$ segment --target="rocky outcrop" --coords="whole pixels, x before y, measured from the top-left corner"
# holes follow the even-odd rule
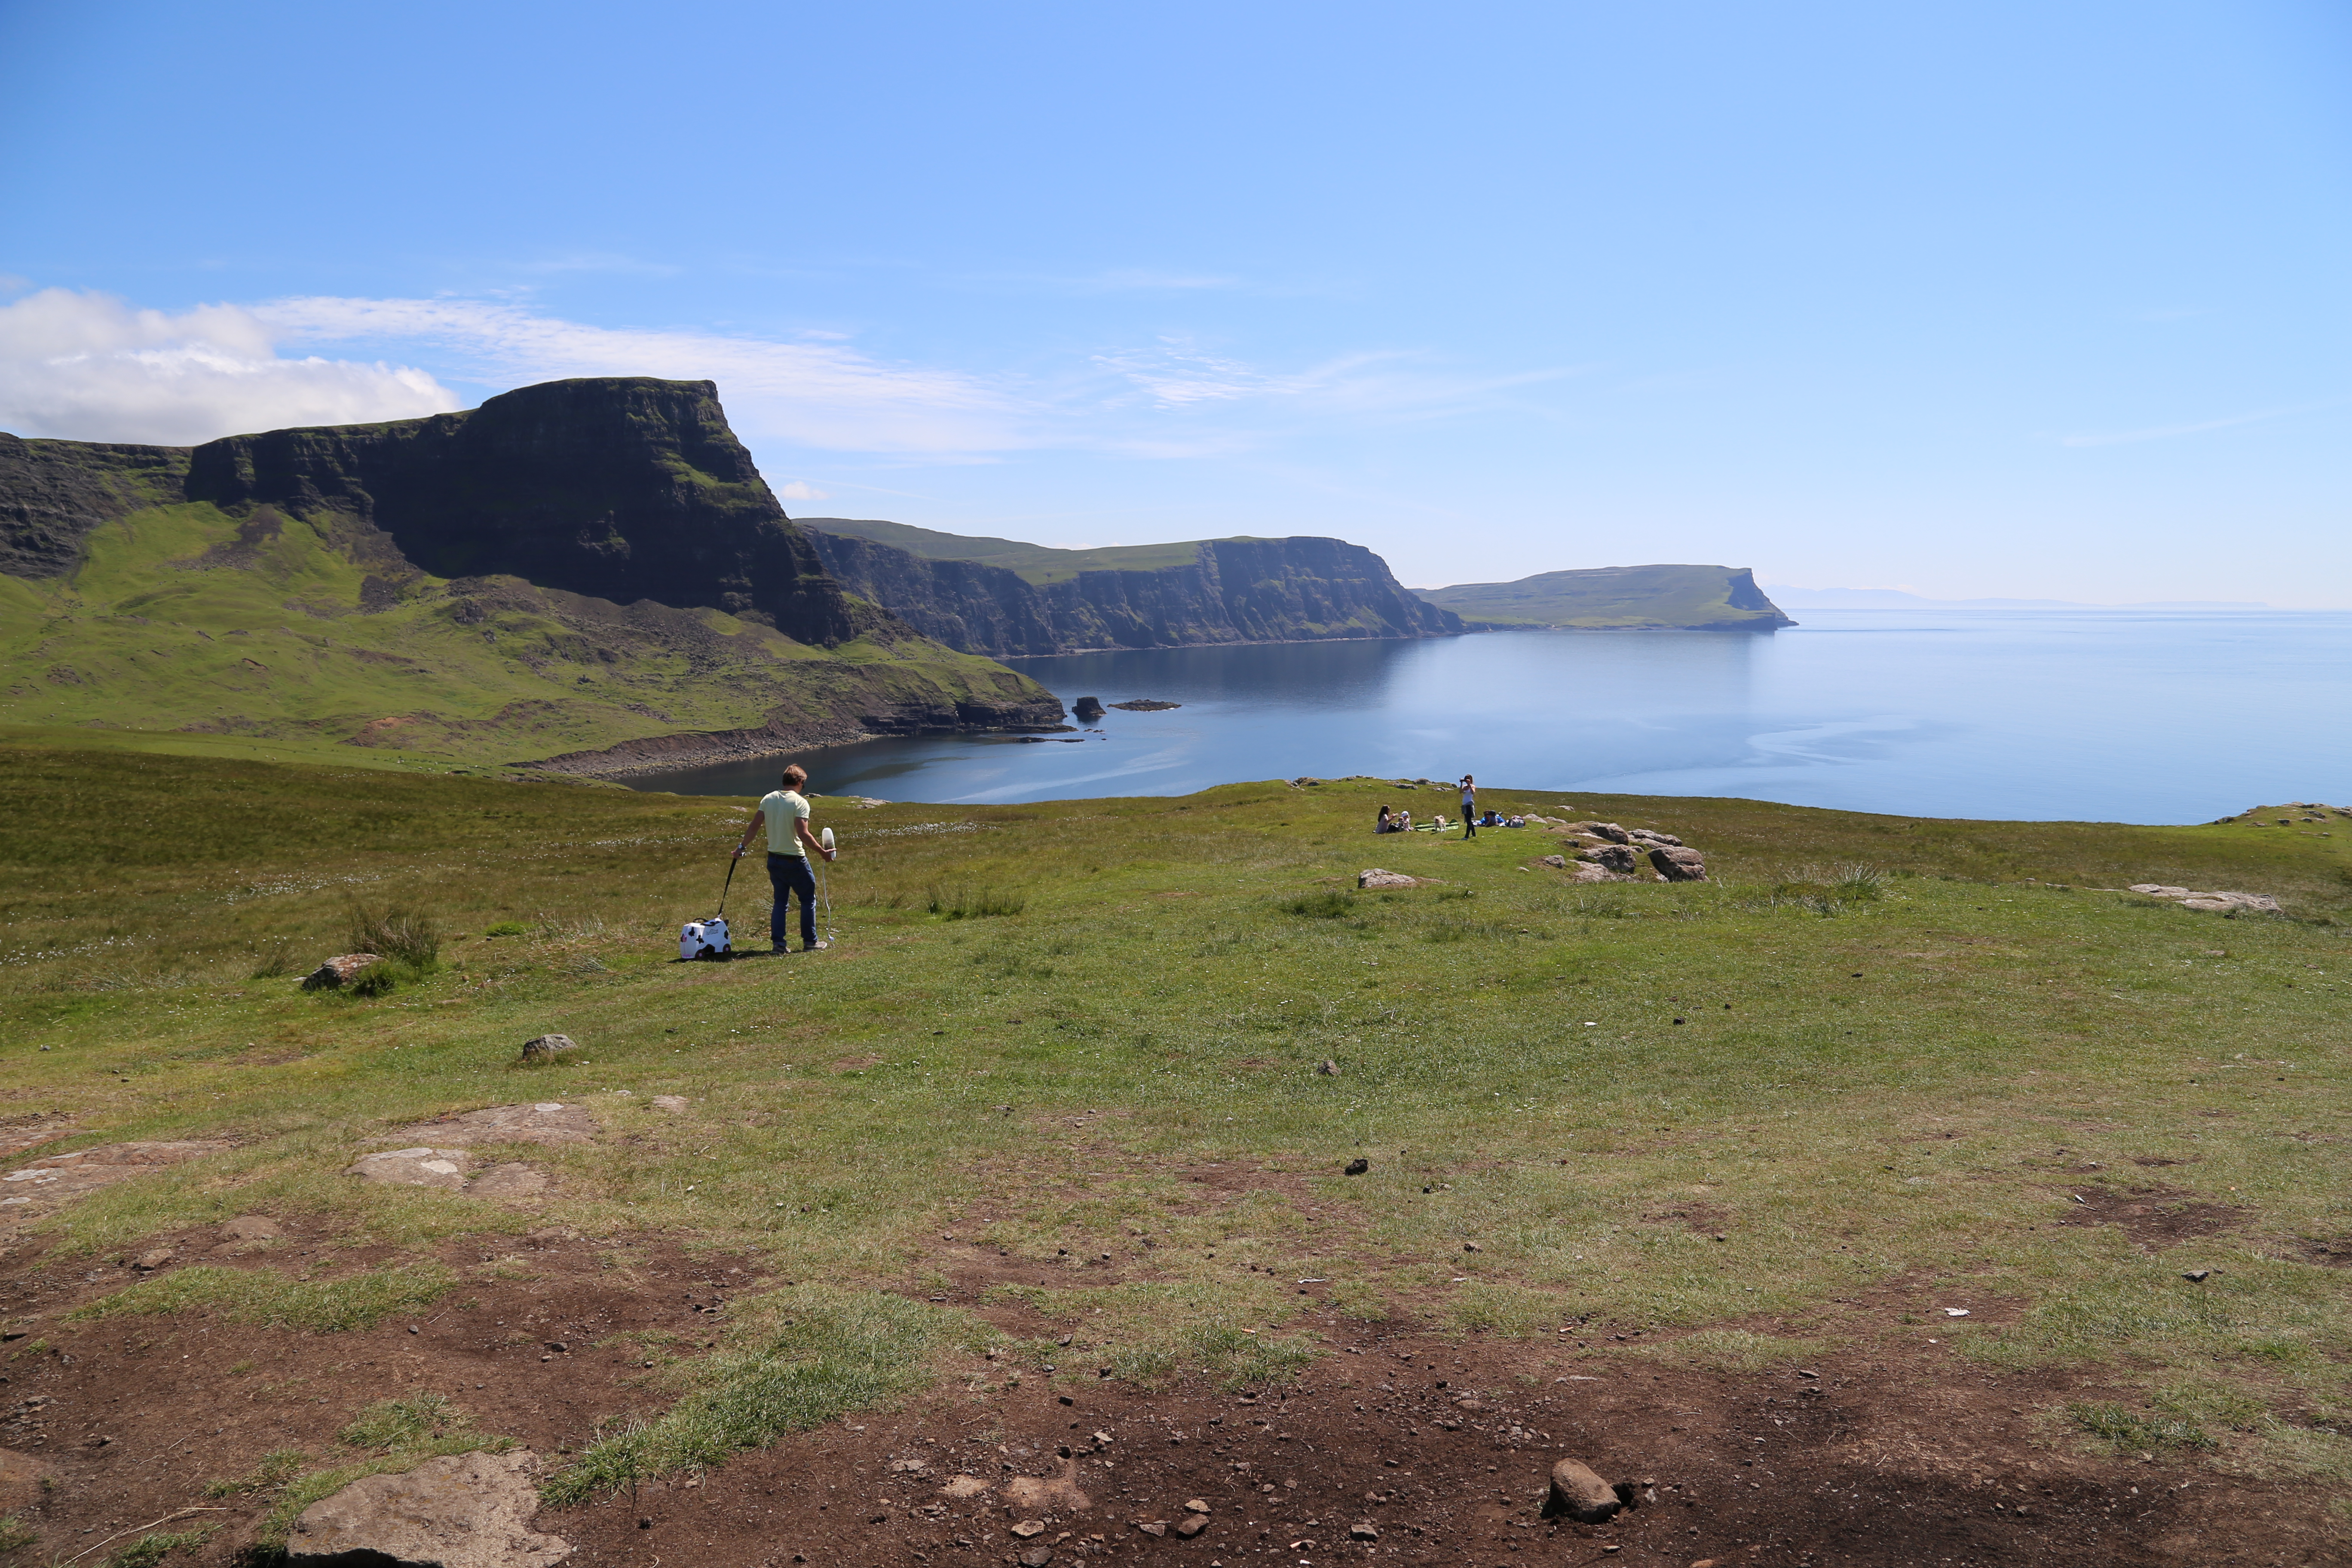
[[[830,647],[857,634],[860,619],[798,528],[789,521],[727,423],[713,383],[615,377],[551,382],[494,396],[469,411],[380,425],[298,428],[224,438],[194,448],[188,458],[185,496],[240,515],[266,504],[307,520],[322,513],[359,520],[383,531],[417,568],[446,578],[504,575],[595,597],[759,614],[796,640]]]
[[[101,522],[143,508],[181,499],[189,449],[39,439],[28,440],[0,432],[0,573],[35,579],[64,575],[81,562],[88,533]]]
[[[310,1568],[551,1568],[573,1552],[570,1543],[534,1529],[539,1504],[537,1458],[526,1450],[501,1454],[480,1452],[427,1459],[403,1474],[365,1476],[302,1511],[287,1541],[287,1562]]]
[[[826,528],[822,521],[805,525],[824,564],[848,589],[887,608],[918,630],[961,651],[1003,656],[1208,644],[1437,637],[1461,632],[1459,617],[1421,601],[1397,583],[1380,556],[1362,547],[1328,538],[1223,539],[1169,548],[1192,551],[1190,561],[1148,568],[1086,565],[1087,552],[1030,548],[1028,569],[924,554]]]

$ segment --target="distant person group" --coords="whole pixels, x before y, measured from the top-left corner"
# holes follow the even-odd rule
[[[1474,775],[1465,773],[1459,782],[1462,835],[1464,842],[1475,837],[1478,826],[1524,826],[1523,817],[1503,817],[1491,809],[1479,813]],[[1434,814],[1429,824],[1416,826],[1409,810],[1396,809],[1386,804],[1380,805],[1374,829],[1376,835],[1420,830],[1442,834],[1453,825],[1441,814]]]

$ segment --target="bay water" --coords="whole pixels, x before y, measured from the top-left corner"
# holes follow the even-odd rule
[[[1751,798],[1895,815],[2152,823],[2205,821],[2262,803],[2352,800],[2352,612],[1851,609],[1796,611],[1803,624],[1774,633],[1503,632],[1420,641],[1269,644],[1070,655],[1009,661],[1073,706],[1080,697],[1178,701],[1173,710],[1107,713],[1094,727],[1053,739],[951,735],[882,740],[796,753],[818,791],[948,804],[1183,794],[1226,782],[1303,775],[1477,778],[1486,787]],[[772,787],[784,757],[678,770],[625,781],[644,789],[754,796]]]

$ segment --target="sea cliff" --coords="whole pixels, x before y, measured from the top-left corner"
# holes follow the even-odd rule
[[[1446,636],[1463,630],[1456,616],[1414,598],[1370,550],[1339,540],[1316,537],[1217,539],[1123,550],[1064,551],[1000,540],[969,539],[886,523],[835,519],[802,520],[825,567],[849,590],[887,607],[923,634],[961,651],[1007,656],[1213,644]]]

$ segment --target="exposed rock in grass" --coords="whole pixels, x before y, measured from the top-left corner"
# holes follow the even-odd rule
[[[470,1156],[461,1149],[450,1148],[414,1147],[363,1155],[344,1173],[377,1184],[430,1186],[459,1190],[465,1184],[464,1170]]]
[[[1626,845],[1632,842],[1632,833],[1616,824],[1587,821],[1570,825],[1570,830],[1591,837],[1601,838],[1618,845]]]
[[[381,955],[362,952],[329,957],[302,981],[303,990],[336,989],[349,984],[368,968],[383,962]]]
[[[1658,847],[1651,850],[1648,857],[1652,866],[1668,881],[1694,881],[1708,879],[1704,857],[1699,851],[1685,847]]]
[[[2130,891],[2180,903],[2182,907],[2206,912],[2233,913],[2240,910],[2271,913],[2281,912],[2276,897],[2239,891],[2198,891],[2180,887],[2154,884],[2131,885]]]
[[[1676,836],[1653,831],[1651,829],[1630,829],[1629,837],[1632,841],[1657,846],[1673,847],[1682,847],[1685,842]]]
[[[509,1163],[493,1167],[467,1184],[465,1190],[471,1196],[499,1200],[510,1200],[531,1196],[546,1191],[551,1184],[547,1174],[520,1163]]]
[[[1566,858],[1559,855],[1548,855],[1540,858],[1540,863],[1552,868],[1566,869],[1568,863]]]
[[[222,1226],[220,1233],[224,1240],[231,1243],[274,1239],[283,1236],[282,1228],[275,1220],[260,1215],[243,1215],[232,1219]]]
[[[1613,1518],[1623,1505],[1614,1489],[1593,1471],[1578,1460],[1563,1458],[1552,1467],[1547,1496],[1541,1510],[1541,1518],[1567,1517],[1579,1523],[1598,1524]]]
[[[1612,871],[1599,865],[1579,864],[1571,871],[1571,879],[1579,883],[1622,882],[1636,880],[1632,875]]]
[[[348,1568],[356,1564],[393,1564],[414,1568],[545,1568],[571,1555],[571,1544],[530,1528],[539,1507],[536,1456],[520,1451],[499,1455],[480,1453],[433,1458],[403,1474],[365,1477],[304,1510],[294,1525],[288,1542],[288,1562],[307,1568]]]
[[[1635,871],[1639,863],[1637,850],[1621,844],[1612,843],[1580,850],[1576,857],[1579,860],[1621,875],[1630,875]]]
[[[1402,889],[1418,886],[1417,880],[1408,875],[1375,868],[1360,871],[1357,887],[1360,889]]]
[[[0,1213],[15,1220],[51,1212],[93,1190],[140,1175],[155,1167],[174,1164],[231,1148],[226,1141],[129,1142],[38,1158],[0,1178]]]
[[[686,1096],[666,1094],[654,1096],[649,1102],[654,1109],[669,1113],[681,1113],[688,1109],[690,1103]]]
[[[429,1139],[446,1147],[461,1148],[485,1143],[531,1142],[545,1144],[582,1143],[592,1141],[598,1130],[594,1116],[583,1106],[556,1102],[540,1102],[493,1107],[427,1120],[398,1130],[379,1141]]]
[[[521,1048],[520,1059],[527,1063],[551,1060],[558,1053],[577,1049],[576,1042],[567,1036],[557,1034],[546,1034],[525,1042]]]

